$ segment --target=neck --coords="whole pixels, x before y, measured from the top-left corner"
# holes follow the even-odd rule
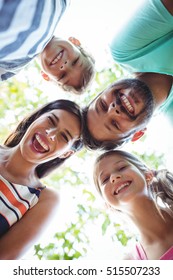
[[[35,173],[35,169],[37,165],[35,165],[32,163],[26,161],[21,155],[20,149],[17,147],[13,147],[15,148],[1,149],[0,155],[1,153],[0,165],[1,175],[5,177],[4,178],[13,183],[17,184],[21,184],[29,186],[34,187],[34,182],[39,182],[37,175]]]
[[[145,82],[150,89],[153,95],[154,100],[155,104],[155,109],[156,109],[163,104],[163,103],[167,98],[171,89],[173,80],[173,77],[169,75],[156,73],[137,73],[135,74],[136,78],[137,78],[142,81]]]
[[[173,219],[167,214],[166,213],[160,214],[153,201],[147,197],[138,198],[140,197],[138,197],[131,207],[126,212],[138,229],[141,237],[142,243],[147,243],[158,240],[162,240],[162,237],[163,239],[166,233],[166,236],[168,232],[173,231]]]

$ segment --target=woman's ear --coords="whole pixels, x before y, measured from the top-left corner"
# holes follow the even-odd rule
[[[148,170],[145,174],[145,176],[147,183],[151,183],[151,182],[153,179],[154,175],[152,170]]]
[[[146,128],[144,129],[139,131],[134,134],[131,140],[133,142],[137,141],[139,139],[145,134]]]
[[[67,158],[71,156],[71,155],[75,153],[75,151],[74,150],[70,150],[66,152],[60,156],[58,157],[61,158]]]
[[[41,70],[41,76],[42,76],[44,80],[49,81],[50,79],[48,75],[44,72]]]
[[[76,46],[81,46],[81,44],[79,40],[73,37],[69,37],[68,40],[73,44]]]

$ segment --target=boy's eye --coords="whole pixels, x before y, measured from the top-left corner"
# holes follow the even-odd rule
[[[62,80],[66,75],[67,74],[62,74],[59,79],[58,81]]]
[[[127,166],[122,166],[118,168],[118,171],[120,171],[124,170]]]
[[[73,61],[72,64],[73,66],[78,62],[79,58],[79,57]]]
[[[107,110],[107,104],[102,100],[100,100],[100,106],[102,110],[106,112]]]

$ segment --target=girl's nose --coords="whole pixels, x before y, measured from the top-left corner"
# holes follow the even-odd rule
[[[110,179],[111,183],[117,183],[115,182],[121,178],[121,175],[113,173],[112,175],[111,173]]]

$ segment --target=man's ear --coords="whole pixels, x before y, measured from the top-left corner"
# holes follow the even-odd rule
[[[58,157],[62,158],[66,158],[69,157],[73,154],[74,154],[75,151],[71,150],[70,150],[66,152],[60,156]]]
[[[131,140],[133,142],[137,141],[139,139],[145,134],[146,128],[144,129],[139,131],[134,134]]]
[[[79,40],[73,37],[69,37],[68,40],[73,44],[76,46],[81,46],[81,44]]]
[[[48,75],[44,72],[41,70],[41,76],[42,76],[44,80],[49,81],[50,79]]]

